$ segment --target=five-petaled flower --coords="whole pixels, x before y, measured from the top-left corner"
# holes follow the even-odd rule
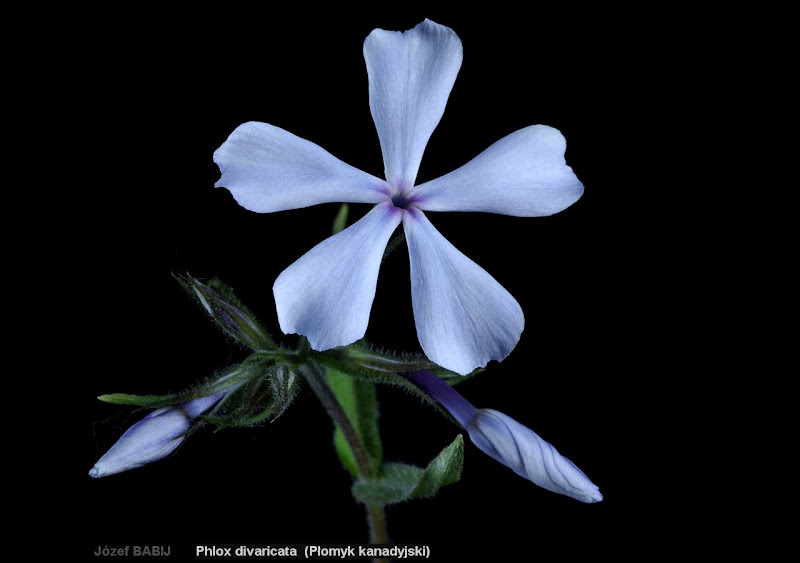
[[[376,205],[362,219],[313,248],[279,275],[273,289],[281,331],[306,335],[312,348],[321,351],[351,343],[365,336],[383,252],[394,230],[402,223],[409,248],[413,310],[419,341],[428,358],[442,366],[463,375],[494,360],[502,360],[515,348],[525,324],[520,305],[493,277],[449,243],[429,222],[426,211],[477,211],[519,216],[546,216],[565,209],[580,198],[584,187],[564,160],[565,140],[558,130],[542,125],[529,126],[502,138],[465,165],[435,180],[414,185],[425,146],[442,115],[462,61],[462,42],[451,29],[428,20],[403,33],[376,29],[366,38],[363,49],[368,75],[370,107],[380,141],[385,169],[385,181],[342,162],[317,145],[266,123],[250,122],[239,126],[213,155],[223,174],[215,186],[228,188],[240,206],[256,212],[273,212],[332,202],[370,203]]]

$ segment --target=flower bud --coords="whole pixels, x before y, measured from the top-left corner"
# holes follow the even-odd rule
[[[254,350],[261,351],[276,347],[271,337],[254,317],[226,285],[216,279],[206,284],[192,277],[178,279],[186,289],[190,291],[219,326],[230,336]]]
[[[479,409],[474,414],[466,428],[474,444],[490,457],[512,469],[519,475],[548,490],[569,496],[583,502],[592,503],[601,501],[603,498],[597,486],[592,483],[585,474],[568,459],[560,454],[554,447],[531,430],[503,413],[490,409]]]
[[[554,447],[531,430],[503,413],[490,409],[477,409],[458,392],[440,378],[427,371],[417,371],[404,374],[407,379],[442,405],[462,427],[467,430],[472,441],[479,449],[497,461],[513,470],[519,475],[548,490],[588,503],[600,502],[603,498],[598,488],[571,461],[560,454]]]
[[[89,473],[90,477],[99,478],[140,467],[148,463],[162,459],[173,452],[183,441],[186,433],[190,428],[192,420],[214,407],[226,393],[225,392],[192,400],[180,406],[157,409],[129,428],[120,438],[96,463]]]

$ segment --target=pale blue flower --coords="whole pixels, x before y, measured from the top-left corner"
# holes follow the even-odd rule
[[[128,429],[120,438],[96,463],[89,473],[90,477],[99,478],[136,468],[161,459],[172,453],[182,442],[191,426],[191,421],[212,408],[225,396],[227,392],[217,394],[196,399],[179,406],[161,408],[154,411]]]
[[[584,188],[564,159],[566,142],[558,130],[542,125],[529,126],[501,139],[465,165],[448,174],[418,186],[414,184],[425,147],[442,114],[462,61],[462,42],[451,29],[428,20],[403,33],[376,29],[366,38],[363,49],[368,75],[370,108],[380,141],[385,169],[385,181],[350,166],[314,144],[266,123],[250,122],[239,126],[213,155],[223,174],[215,186],[228,188],[239,204],[255,212],[273,212],[331,202],[371,203],[376,206],[355,224],[319,244],[282,272],[273,287],[281,331],[306,335],[313,350],[324,350],[352,343],[365,335],[384,249],[394,231],[402,222],[409,248],[413,310],[420,344],[431,361],[463,375],[494,360],[502,360],[515,348],[525,324],[520,305],[494,278],[450,244],[429,222],[426,211],[479,211],[519,216],[545,216],[561,211],[579,199]]]
[[[473,443],[482,451],[500,463],[510,468],[522,477],[545,489],[588,503],[600,502],[603,498],[599,490],[576,465],[557,451],[555,447],[530,429],[503,413],[490,409],[477,409],[452,387],[431,373],[422,371],[405,374],[408,379],[428,395],[441,404],[468,433]]]

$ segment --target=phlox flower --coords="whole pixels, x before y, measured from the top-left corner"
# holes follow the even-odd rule
[[[369,102],[383,155],[385,180],[347,165],[317,145],[267,123],[249,122],[238,127],[213,155],[223,174],[215,186],[227,188],[240,205],[255,212],[267,213],[331,202],[369,203],[375,206],[359,221],[314,247],[280,274],[272,287],[281,331],[305,335],[313,349],[320,351],[352,343],[365,336],[384,250],[395,229],[402,223],[409,250],[413,312],[419,341],[426,355],[435,363],[463,375],[494,360],[502,360],[515,348],[525,324],[521,306],[493,277],[448,242],[429,221],[427,212],[476,211],[528,217],[551,215],[564,209],[581,197],[584,187],[564,160],[566,141],[559,131],[544,125],[529,126],[502,138],[466,164],[443,176],[416,186],[416,177],[426,144],[440,120],[462,62],[462,43],[452,29],[427,20],[405,33],[374,29],[365,40],[363,51],[368,74]]]

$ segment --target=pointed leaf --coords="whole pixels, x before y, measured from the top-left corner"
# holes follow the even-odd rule
[[[459,434],[454,441],[430,462],[420,480],[411,495],[412,498],[432,496],[441,487],[457,482],[460,478],[463,466],[464,454],[464,447],[463,436]]]
[[[175,395],[139,395],[120,393],[114,393],[112,394],[106,394],[98,396],[97,399],[101,401],[113,404],[142,406],[145,407],[160,406],[175,400]]]
[[[337,454],[344,468],[355,477],[359,477],[359,473],[357,463],[354,455],[346,440],[342,431],[337,427],[334,432],[334,443]]]
[[[98,400],[114,404],[131,405],[152,408],[179,405],[189,401],[223,392],[240,386],[259,377],[273,360],[269,358],[253,355],[240,364],[232,367],[181,393],[161,395],[140,395],[121,393],[99,395]]]
[[[425,469],[402,463],[385,463],[381,477],[357,482],[352,487],[353,496],[358,500],[365,503],[392,504],[416,498],[428,497],[434,494],[442,487],[457,482],[460,478],[463,465],[463,456],[464,448],[462,435],[458,435],[455,440],[430,462]]]
[[[420,481],[424,472],[422,468],[402,463],[386,463],[383,469],[383,475],[377,478],[356,482],[352,488],[353,495],[357,500],[367,504],[391,504],[405,501],[411,499],[411,493]]]

